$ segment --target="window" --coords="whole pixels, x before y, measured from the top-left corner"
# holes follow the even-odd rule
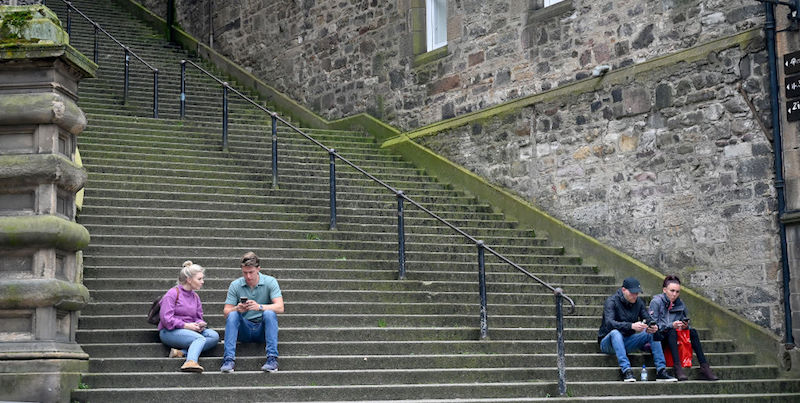
[[[426,15],[427,51],[431,51],[447,45],[447,7],[446,0],[426,0]]]
[[[560,2],[565,1],[563,0],[544,0],[544,7],[548,7]]]

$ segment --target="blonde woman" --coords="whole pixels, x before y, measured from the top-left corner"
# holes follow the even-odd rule
[[[184,372],[203,372],[204,368],[198,364],[198,359],[201,352],[211,349],[219,342],[219,336],[217,332],[207,328],[207,324],[203,318],[202,302],[196,292],[204,285],[204,268],[189,261],[185,261],[178,277],[178,285],[167,291],[161,300],[160,321],[158,329],[161,341],[166,345],[172,348],[169,357],[187,357],[180,370]]]

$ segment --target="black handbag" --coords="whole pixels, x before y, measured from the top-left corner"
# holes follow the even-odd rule
[[[147,317],[147,322],[153,325],[158,325],[160,322],[160,303],[163,297],[159,297],[152,303],[149,311]],[[180,293],[176,286],[176,303],[177,303]]]

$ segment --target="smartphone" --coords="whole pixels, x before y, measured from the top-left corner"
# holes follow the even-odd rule
[[[647,323],[648,327],[654,326],[656,325],[656,321],[652,320],[651,320]]]
[[[240,302],[241,304],[245,304],[247,302],[248,298],[246,297],[240,297]]]
[[[688,318],[685,319],[681,321],[688,326],[688,325],[690,321],[690,319]]]

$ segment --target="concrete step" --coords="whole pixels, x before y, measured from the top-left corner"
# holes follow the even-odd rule
[[[372,401],[390,398],[397,399],[468,399],[498,397],[508,398],[515,397],[522,398],[556,396],[557,384],[553,382],[529,381],[524,382],[470,383],[458,383],[411,385],[296,386],[292,387],[269,386],[250,389],[235,387],[162,389],[138,388],[103,389],[76,391],[72,396],[78,400],[113,401],[132,401],[125,397],[134,396],[150,400],[161,399],[205,399],[223,402],[232,402],[244,400],[257,401],[318,401],[351,400]],[[751,395],[760,391],[779,390],[795,394],[800,393],[800,382],[793,380],[750,380],[744,383],[734,381],[702,382],[682,382],[680,389],[671,383],[658,382],[612,383],[600,381],[590,382],[571,382],[569,390],[575,395],[661,395],[704,395],[714,392],[731,394],[738,393]]]

